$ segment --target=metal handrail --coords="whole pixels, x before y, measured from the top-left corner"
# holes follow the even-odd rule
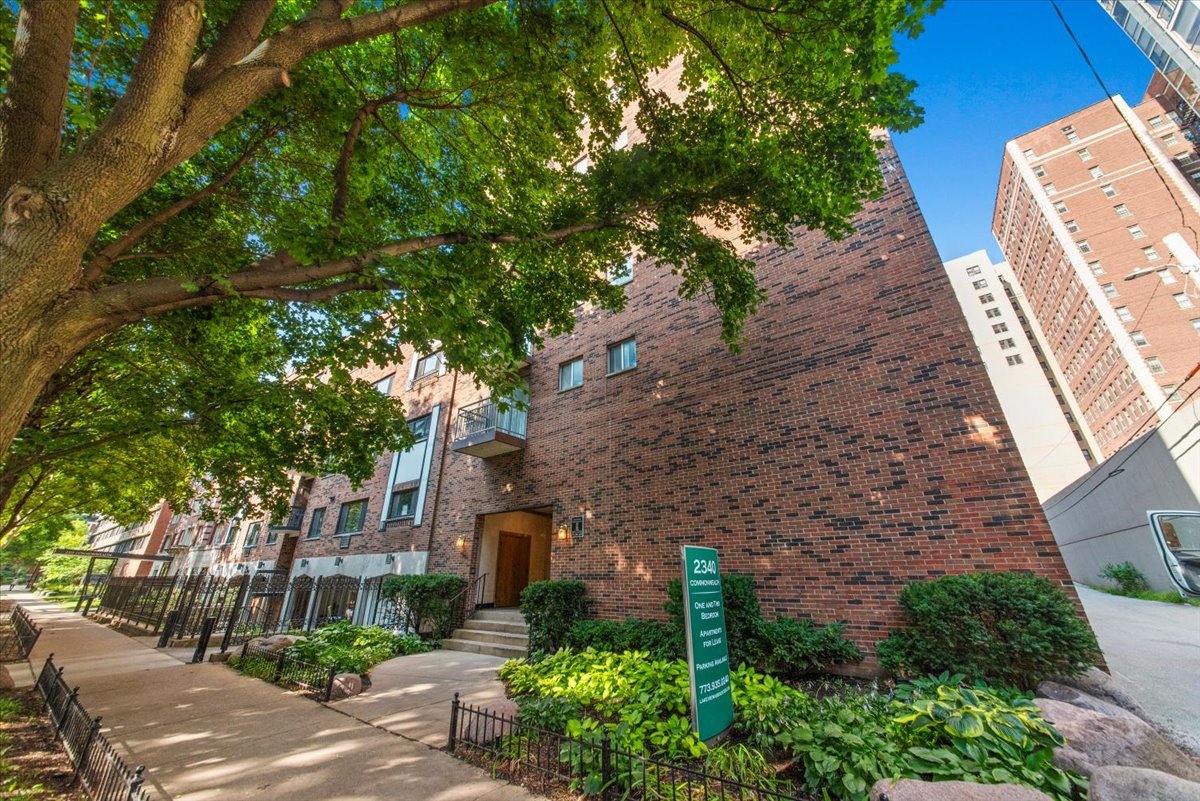
[[[488,574],[486,572],[479,575],[450,600],[451,607],[454,611],[452,621],[451,631],[461,627],[470,613],[481,604]],[[468,610],[466,600],[471,594],[474,589],[475,601]]]

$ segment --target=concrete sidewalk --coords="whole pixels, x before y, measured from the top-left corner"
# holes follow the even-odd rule
[[[522,788],[489,778],[485,771],[463,763],[421,741],[389,732],[335,709],[239,674],[221,664],[185,664],[132,639],[26,594],[13,595],[45,629],[31,657],[31,670],[8,666],[16,683],[28,685],[51,651],[70,686],[80,686],[80,700],[91,714],[104,717],[105,733],[131,765],[146,764],[146,780],[157,799],[260,799],[265,792],[294,801],[364,801],[406,799],[438,801],[512,801],[537,797]],[[403,722],[431,734],[433,722],[417,725],[410,709]],[[375,707],[383,718],[401,711]],[[424,707],[437,711],[435,700],[427,695]],[[453,671],[443,671],[442,681],[449,681]]]

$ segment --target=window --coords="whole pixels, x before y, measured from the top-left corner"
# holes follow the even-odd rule
[[[1190,165],[1196,160],[1196,156],[1193,153],[1185,151],[1176,155],[1174,159],[1178,162],[1180,166],[1185,166]]]
[[[1190,321],[1196,333],[1200,336],[1200,318],[1197,318]]]
[[[627,284],[632,280],[633,274],[633,256],[629,255],[625,261],[614,265],[609,265],[607,269],[607,279],[611,284],[619,286]]]
[[[1162,137],[1163,144],[1170,146],[1174,146],[1178,144],[1178,139],[1175,133],[1171,132]]]
[[[1167,121],[1162,115],[1157,115],[1150,118],[1148,122],[1149,122],[1151,129],[1156,131],[1167,125]]]
[[[1105,173],[1103,172],[1102,168],[1098,166],[1093,167],[1089,168],[1089,173],[1093,179],[1098,179],[1104,177]]]
[[[239,526],[239,521],[236,518],[228,523],[223,545],[229,545],[233,543]]]
[[[1125,218],[1133,215],[1126,204],[1117,204],[1113,208],[1118,217]]]
[[[439,371],[441,364],[441,352],[435,352],[419,359],[416,365],[413,381],[416,381],[431,375],[435,374]]]
[[[1118,193],[1115,187],[1111,184],[1105,184],[1100,187],[1106,197],[1115,197]]]
[[[982,270],[981,266],[969,266],[966,271],[968,276],[976,276],[981,274]]]
[[[1149,261],[1154,261],[1159,259],[1160,257],[1154,246],[1142,247],[1142,251],[1148,262]]]
[[[1150,344],[1150,341],[1146,339],[1146,335],[1140,331],[1129,331],[1129,338],[1133,340],[1133,344],[1137,345],[1139,348],[1143,348]]]
[[[422,442],[428,439],[431,419],[430,414],[407,421],[414,438],[414,444]]]
[[[395,490],[390,497],[388,512],[388,519],[395,519],[411,517],[415,516],[415,504],[417,488]]]
[[[393,377],[394,376],[390,375],[374,383],[374,385],[377,391],[386,396],[390,394]]]
[[[1003,333],[1008,331],[1008,327],[1006,323],[993,324],[992,328],[993,332],[998,334]]]
[[[1044,191],[1048,194],[1055,194],[1057,190],[1054,184],[1051,182],[1043,185]]]
[[[1176,278],[1169,268],[1165,268],[1157,271],[1157,274],[1164,285],[1170,285],[1178,283]]]
[[[250,527],[246,535],[244,547],[249,548],[256,546],[258,541],[261,525],[259,522],[255,522]]]
[[[1082,253],[1088,253],[1092,250],[1087,240],[1081,240],[1076,242],[1079,249]]]
[[[621,132],[615,140],[612,146],[614,150],[622,150],[628,145],[629,139],[629,135],[627,130],[622,130]]]
[[[313,511],[312,515],[306,536],[307,539],[318,539],[321,535],[326,508],[318,508]]]
[[[1102,288],[1106,297],[1111,298],[1119,297],[1119,293],[1114,283],[1107,283],[1102,285]]]
[[[1093,159],[1093,156],[1087,148],[1084,148],[1077,151],[1077,155],[1085,162]]]
[[[1026,160],[1032,161],[1036,156],[1035,151],[1032,148],[1024,150],[1023,154]]]
[[[1062,128],[1062,131],[1067,138],[1068,142],[1073,143],[1077,141],[1079,137],[1075,130],[1073,125],[1067,125]]]
[[[278,530],[269,527],[266,540],[266,543],[268,546],[276,544],[278,537]]]
[[[1162,389],[1167,398],[1167,402],[1174,404],[1182,403],[1182,398],[1175,385],[1163,385]]]
[[[992,307],[986,310],[985,314],[987,318],[995,318],[1001,316],[1002,313],[1000,309]]]
[[[1040,166],[1035,167],[1034,170],[1035,176],[1039,178],[1046,178],[1046,171],[1044,166]]]
[[[1080,231],[1078,224],[1073,218],[1072,220],[1067,220],[1065,224],[1067,231],[1071,233],[1076,233]]]
[[[1133,225],[1126,228],[1133,239],[1138,239],[1145,238],[1146,235],[1139,225]]]
[[[579,358],[560,365],[559,370],[559,392],[564,391],[582,386],[583,380],[583,372],[584,360]]]
[[[637,367],[636,341],[633,337],[608,347],[608,374],[611,375],[632,369]]]
[[[1124,322],[1132,322],[1134,318],[1128,307],[1121,306],[1114,309],[1119,319]]]
[[[1177,293],[1172,296],[1181,309],[1188,309],[1193,307],[1193,303],[1186,293]]]
[[[1165,373],[1165,369],[1158,357],[1150,356],[1151,357],[1146,357],[1145,362],[1152,373],[1157,374]]]
[[[1094,275],[1101,275],[1105,272],[1100,261],[1095,261],[1087,263],[1088,265]]]
[[[1200,171],[1196,171],[1189,174],[1189,178],[1194,181],[1200,182]]]
[[[1060,214],[1065,214],[1068,210],[1066,203],[1062,201],[1056,201],[1053,205],[1056,212]]]
[[[987,288],[988,285],[986,279],[981,279],[973,282],[973,288],[978,289],[982,289]]]
[[[1014,339],[1010,338],[1000,340],[999,342],[1001,349],[1014,349],[1016,346]]]
[[[991,303],[995,301],[993,294],[988,293],[983,295],[979,296],[979,301],[983,304]]]
[[[1023,358],[1018,354],[1016,355],[1010,355],[1006,357],[1006,361],[1009,366],[1013,366],[1018,365],[1023,363]]]
[[[337,529],[337,534],[341,536],[363,532],[367,503],[366,498],[341,504]]]
[[[590,161],[587,157],[583,157],[573,164],[572,168],[576,173],[581,174],[587,173],[590,167]]]

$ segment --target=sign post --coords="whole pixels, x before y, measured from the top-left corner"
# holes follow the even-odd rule
[[[722,734],[732,725],[734,716],[726,627],[717,551],[711,548],[682,545],[683,573],[683,598],[688,664],[690,677],[693,726],[700,739],[706,743]]]

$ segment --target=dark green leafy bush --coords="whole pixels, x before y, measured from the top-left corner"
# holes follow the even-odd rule
[[[1100,653],[1094,636],[1065,593],[1043,577],[1018,573],[977,573],[949,576],[910,585],[901,592],[900,603],[910,627],[893,633],[877,646],[882,665],[898,675],[909,676],[946,671],[963,674],[966,679],[1029,688],[1046,678],[1079,673],[1095,662]]]
[[[436,640],[448,637],[453,621],[455,603],[467,586],[467,580],[457,574],[390,575],[382,584],[381,593],[383,597],[393,599],[403,613],[406,630],[420,633],[423,638]]]
[[[761,609],[752,577],[735,573],[721,574],[721,580],[727,637],[731,664],[735,665],[751,660],[759,626],[762,621]],[[671,625],[681,632],[684,628],[682,589],[682,579],[674,578],[668,585],[668,600],[665,605]]]
[[[520,610],[529,626],[529,650],[534,654],[553,652],[562,647],[570,629],[586,612],[586,587],[582,581],[572,580],[547,580],[531,583],[522,591]]]
[[[656,621],[646,621],[630,617],[623,621],[599,620],[580,620],[573,625],[565,637],[564,646],[581,651],[588,648],[619,653],[627,651],[644,651],[650,653],[654,659],[683,659],[685,648],[682,630]]]
[[[1131,595],[1147,592],[1151,589],[1145,576],[1135,565],[1128,561],[1120,563],[1109,563],[1101,570],[1101,575],[1117,584],[1119,590],[1123,593]]]
[[[312,631],[299,640],[287,650],[288,655],[326,667],[336,667],[340,672],[365,673],[373,666],[396,656],[428,651],[431,647],[414,635],[399,635],[379,626],[354,626],[344,620]]]
[[[760,621],[754,643],[753,662],[763,671],[776,675],[796,677],[824,670],[830,665],[861,661],[862,653],[844,634],[845,624],[833,623],[818,628],[809,620],[796,620],[780,618],[773,622]]]

